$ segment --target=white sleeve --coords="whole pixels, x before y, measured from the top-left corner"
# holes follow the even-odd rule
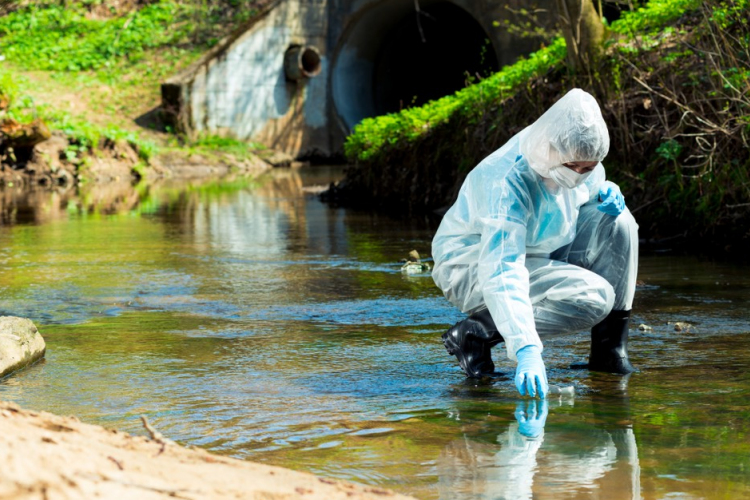
[[[486,217],[481,220],[482,231],[478,273],[478,281],[486,304],[499,332],[504,338],[508,356],[512,360],[516,360],[516,352],[521,348],[528,345],[535,345],[542,351],[542,344],[536,330],[529,290],[529,273],[525,266],[526,250],[526,223],[529,208],[523,194],[516,192],[506,184],[502,187],[497,206],[503,207],[500,214]]]

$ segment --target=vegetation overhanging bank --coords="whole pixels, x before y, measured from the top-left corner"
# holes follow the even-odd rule
[[[392,211],[425,212],[443,209],[453,201],[464,177],[480,160],[534,120],[571,87],[583,87],[599,99],[613,140],[606,163],[609,177],[620,184],[640,224],[642,238],[709,237],[714,247],[739,249],[750,242],[750,28],[748,0],[732,0],[711,3],[692,0],[654,0],[638,10],[627,13],[609,27],[605,50],[597,70],[589,75],[571,73],[564,65],[566,50],[562,37],[529,57],[451,96],[398,113],[364,120],[347,140],[346,151],[355,164],[341,184],[327,194],[343,203],[375,206]]]

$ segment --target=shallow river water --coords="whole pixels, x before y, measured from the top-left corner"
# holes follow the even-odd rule
[[[168,438],[228,455],[389,488],[424,499],[733,499],[750,497],[750,267],[663,255],[642,257],[631,334],[631,358],[641,371],[627,378],[567,369],[569,363],[584,360],[588,350],[587,333],[543,339],[551,383],[575,385],[576,397],[553,397],[546,405],[518,398],[512,380],[513,367],[496,348],[497,377],[468,383],[439,340],[441,332],[462,316],[443,299],[428,274],[402,275],[399,262],[412,248],[427,256],[437,219],[401,220],[326,206],[309,190],[340,172],[319,168],[299,171],[278,171],[259,180],[186,187],[168,186],[69,194],[0,192],[0,314],[31,317],[47,341],[46,361],[0,381],[0,397],[28,408],[78,416],[81,420],[144,435],[138,415],[144,415]]]

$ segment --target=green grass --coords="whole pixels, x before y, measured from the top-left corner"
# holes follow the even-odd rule
[[[147,161],[159,150],[152,140],[142,137],[137,133],[131,130],[126,130],[113,125],[101,127],[75,116],[68,112],[55,109],[47,105],[38,105],[28,94],[31,83],[28,79],[21,77],[5,67],[0,65],[0,94],[8,96],[11,105],[5,114],[7,118],[13,119],[21,123],[27,123],[39,117],[53,129],[63,132],[68,138],[71,144],[70,149],[66,152],[71,160],[72,156],[79,157],[81,153],[92,151],[98,148],[103,139],[108,139],[114,142],[125,140],[138,151],[141,159]]]
[[[189,156],[195,154],[218,161],[242,161],[251,158],[266,149],[262,144],[244,141],[233,138],[208,134],[202,134],[190,140],[184,138],[179,136],[171,136],[167,142],[161,149],[167,153],[175,153]]]
[[[135,146],[144,160],[157,153],[157,142],[166,147],[176,147],[175,141],[166,140],[166,135],[139,128],[134,122],[136,118],[159,106],[161,82],[198,58],[221,37],[257,12],[254,0],[229,0],[208,3],[202,0],[162,0],[120,13],[106,0],[80,0],[66,2],[36,1],[0,18],[0,52],[7,60],[0,63],[0,95],[9,94],[13,99],[8,115],[23,122],[37,116],[47,121],[52,129],[64,132],[75,145],[95,149],[102,139],[126,140]],[[213,149],[238,155],[243,150],[238,141],[208,141],[204,137],[195,144],[187,144],[203,150]],[[66,110],[65,95],[73,95],[78,102],[76,111]]]
[[[611,24],[611,30],[620,34],[636,35],[653,34],[658,32],[670,23],[687,12],[697,9],[702,3],[698,0],[651,0],[643,6],[629,12],[624,12],[621,18]]]
[[[124,61],[135,63],[143,59],[148,50],[177,44],[194,29],[189,23],[177,23],[186,6],[170,1],[162,1],[131,12],[129,15],[100,20],[87,18],[87,9],[80,3],[68,7],[57,5],[41,7],[33,5],[0,18],[0,51],[11,61],[22,64],[25,68],[74,72],[100,69]]]

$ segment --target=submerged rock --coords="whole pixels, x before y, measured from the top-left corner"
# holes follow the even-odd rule
[[[46,344],[34,323],[30,319],[8,316],[0,316],[0,378],[33,363],[44,356]]]

